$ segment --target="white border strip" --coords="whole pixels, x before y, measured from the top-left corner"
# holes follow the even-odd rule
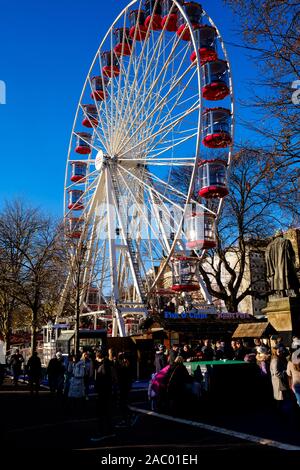
[[[262,445],[264,445],[290,451],[299,451],[300,447],[293,445],[280,442],[256,436],[227,429],[200,422],[194,421],[178,418],[163,414],[160,414],[155,412],[134,407],[129,407],[132,411],[163,419],[179,423],[196,427],[210,431],[223,434],[244,440],[250,441]]]

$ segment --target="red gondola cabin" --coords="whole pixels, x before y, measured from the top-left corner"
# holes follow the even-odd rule
[[[111,78],[119,75],[120,71],[118,59],[114,51],[106,51],[101,53],[102,72],[104,76]]]
[[[178,28],[177,24],[178,22],[178,15],[179,17],[178,9],[172,0],[162,0],[162,16],[161,25],[163,29],[165,27],[165,31],[176,32]],[[178,4],[179,2],[182,6],[184,2],[184,0],[178,0]]]
[[[89,128],[97,127],[98,123],[98,115],[97,108],[95,105],[89,104],[85,104],[87,105],[82,105],[82,106],[85,116],[82,122],[82,126]]]
[[[114,34],[115,42],[114,51],[117,56],[123,55],[125,56],[129,56],[131,55],[132,45],[132,40],[129,35],[129,28],[118,28],[114,30]]]
[[[144,24],[147,29],[150,28],[150,29],[155,31],[163,29],[162,28],[162,9],[161,0],[145,0],[145,16],[146,16]]]
[[[69,191],[69,201],[68,208],[71,210],[82,210],[84,207],[82,199],[83,192],[82,190],[72,189],[70,190]]]
[[[69,222],[68,235],[71,238],[79,239],[82,233],[82,231],[84,220],[80,218],[71,218],[67,221]]]
[[[205,212],[203,213],[193,213],[189,216],[186,217],[186,231],[187,241],[186,245],[188,249],[195,250],[208,249],[216,247],[215,224],[215,216],[211,213]]]
[[[77,133],[76,145],[75,152],[81,154],[90,154],[91,152],[91,145],[92,135],[88,133],[80,132],[82,133]]]
[[[92,90],[91,97],[96,101],[101,101],[105,100],[106,96],[106,87],[108,83],[108,79],[107,77],[97,76],[93,76],[91,80],[91,84]]]
[[[144,25],[145,21],[145,12],[141,10],[132,10],[129,15],[130,26],[129,35],[131,39],[135,39],[137,41],[141,41],[145,40],[147,33],[147,27]]]
[[[204,84],[202,91],[202,96],[207,100],[215,101],[217,100],[221,100],[228,96],[230,92],[229,88],[228,65],[226,61],[220,60],[210,62],[206,62],[202,67]]]
[[[180,256],[178,255],[172,259],[172,285],[171,289],[176,292],[189,292],[199,290],[199,284],[196,275],[197,259],[191,257],[183,256],[185,255]]]
[[[227,164],[224,160],[218,159],[213,159],[211,160],[204,160],[200,162],[199,167],[198,177],[199,187],[199,196],[207,199],[216,198],[222,198],[228,195],[227,180]]]
[[[196,30],[200,27],[202,19],[202,13],[203,11],[201,5],[195,2],[185,2],[183,7],[188,18],[191,24],[193,29]],[[191,38],[190,31],[184,19],[183,15],[179,14],[178,21],[178,25],[177,34],[182,40],[189,41]]]
[[[71,163],[72,167],[72,173],[71,178],[70,178],[72,182],[77,182],[84,183],[85,181],[86,174],[87,168],[87,164],[83,162],[73,162]]]
[[[203,135],[203,139],[202,141],[204,145],[209,148],[223,148],[227,147],[232,144],[231,129],[231,114],[230,110],[221,107],[217,108],[206,109],[203,113],[203,129],[202,127]]]
[[[200,57],[200,61],[201,65],[209,61],[213,61],[217,59],[216,43],[217,33],[215,28],[211,26],[207,25],[200,25],[195,31],[195,38]],[[190,58],[192,62],[196,61],[197,55],[195,51],[193,51]]]

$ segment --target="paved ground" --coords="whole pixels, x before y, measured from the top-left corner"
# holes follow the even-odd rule
[[[40,392],[39,396],[30,396],[27,385],[21,383],[16,390],[7,379],[5,383],[0,389],[1,415],[1,447],[12,449],[41,449],[48,453],[50,449],[55,450],[72,451],[72,455],[86,459],[94,456],[98,460],[108,456],[125,455],[141,456],[143,463],[146,455],[165,454],[195,455],[199,459],[204,452],[226,451],[255,452],[277,455],[286,452],[275,445],[265,445],[266,439],[256,442],[239,438],[235,435],[226,434],[180,422],[149,415],[145,413],[139,414],[136,424],[129,428],[116,430],[115,436],[96,443],[90,442],[90,437],[96,434],[97,424],[95,416],[96,404],[95,397],[83,402],[74,410],[67,403],[51,396],[46,390]],[[300,427],[298,421],[283,420],[271,410],[266,410],[263,414],[249,410],[220,410],[206,409],[193,416],[194,421],[213,424],[217,426],[287,443],[300,446]],[[145,391],[137,390],[131,394],[134,406],[146,411],[149,406],[145,402]],[[119,418],[116,413],[113,421],[118,422]]]

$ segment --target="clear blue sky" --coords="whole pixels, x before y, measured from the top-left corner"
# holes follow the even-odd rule
[[[20,197],[56,216],[62,216],[64,175],[69,138],[77,103],[85,77],[100,41],[119,11],[128,3],[124,0],[27,0],[23,2],[14,0],[2,3],[0,25],[0,54],[1,58],[0,79],[5,81],[7,89],[7,104],[0,106],[1,155],[2,175],[0,190],[0,208],[5,199]],[[247,89],[249,80],[255,77],[255,67],[249,63],[248,50],[227,46],[232,64],[236,98],[244,100],[249,96]],[[206,0],[201,3],[216,23],[222,34],[225,41],[237,43],[241,42],[236,32],[239,26],[237,20],[223,4],[221,0]],[[238,130],[237,139],[242,138]]]

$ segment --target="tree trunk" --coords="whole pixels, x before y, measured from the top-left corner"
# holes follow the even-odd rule
[[[80,294],[81,293],[77,292],[76,299],[76,303],[75,310],[76,308],[75,315],[75,346],[74,344],[75,350],[75,354],[77,354],[79,353],[80,343],[79,335],[80,311]]]
[[[37,344],[37,334],[38,330],[37,323],[37,311],[32,311],[32,315],[31,334],[31,353],[32,355],[35,350],[36,352]]]
[[[11,322],[8,322],[8,326],[7,331],[5,336],[6,348],[7,351],[10,350],[11,340],[12,331],[12,327],[10,323]]]
[[[237,298],[228,297],[225,301],[226,309],[227,307],[228,312],[233,313],[237,312],[238,310],[238,303],[236,299]]]
[[[8,313],[3,313],[3,315],[5,318],[3,326],[3,334],[4,340],[6,344],[6,350],[8,351],[10,348],[11,339],[12,329],[12,312],[10,311],[6,312]]]

